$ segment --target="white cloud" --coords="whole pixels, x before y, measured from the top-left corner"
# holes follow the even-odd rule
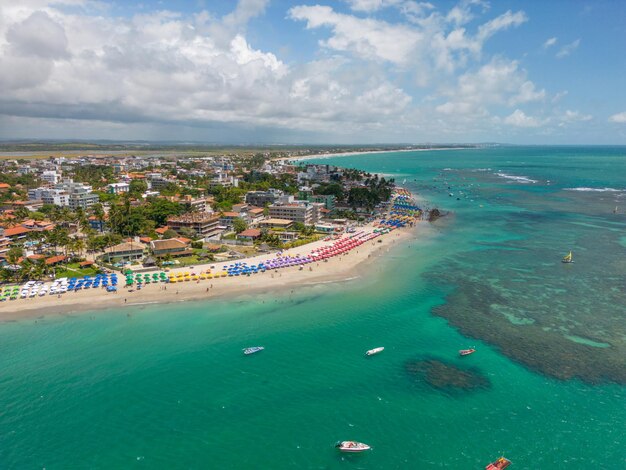
[[[560,118],[564,122],[568,123],[579,122],[586,122],[592,120],[593,116],[576,111],[566,110]]]
[[[618,123],[626,123],[626,111],[624,112],[618,113],[611,116],[607,119],[611,122]]]
[[[517,61],[510,61],[496,58],[481,67],[475,72],[469,72],[460,76],[455,86],[443,91],[444,95],[448,96],[449,101],[437,107],[437,111],[445,113],[453,109],[457,112],[467,111],[474,113],[490,105],[499,105],[512,106],[533,101],[542,101],[545,97],[545,90],[537,90],[533,82],[527,79],[527,74],[524,70],[520,69]]]
[[[528,116],[522,111],[520,109],[516,109],[512,114],[508,116],[504,119],[504,123],[513,126],[517,127],[530,128],[534,128],[538,127],[542,125],[541,121],[534,117]]]
[[[469,56],[479,59],[485,42],[496,33],[521,24],[528,20],[525,13],[520,11],[514,13],[509,11],[479,26],[474,35],[461,25],[473,18],[470,7],[474,5],[485,5],[481,1],[473,0],[464,1],[455,7],[445,16],[438,12],[433,12],[427,17],[419,16],[426,10],[433,7],[429,4],[390,0],[377,1],[351,1],[353,8],[371,12],[383,7],[392,5],[397,7],[412,20],[414,24],[391,23],[371,18],[365,18],[339,13],[327,6],[297,6],[289,9],[289,16],[295,20],[305,21],[308,29],[327,27],[332,31],[330,38],[319,42],[324,47],[337,51],[349,53],[358,58],[368,60],[376,59],[404,67],[412,67],[417,70],[418,77],[416,81],[421,85],[425,84],[434,71],[444,71],[450,74],[467,64]],[[409,10],[408,4],[413,5],[413,10]]]
[[[563,58],[570,55],[573,52],[579,47],[581,41],[582,40],[578,39],[574,41],[561,47],[561,49],[557,52],[556,57],[559,58]]]
[[[128,18],[81,14],[54,9],[39,1],[34,12],[29,3],[7,9],[1,6],[0,41],[0,107],[2,115],[41,118],[57,118],[89,121],[102,128],[102,122],[147,123],[176,123],[192,125],[231,124],[336,132],[340,121],[343,129],[362,130],[379,125],[379,116],[386,115],[390,126],[402,118],[412,98],[399,87],[392,84],[384,73],[359,68],[345,61],[331,59],[290,67],[272,53],[253,47],[245,37],[246,22],[263,11],[267,1],[241,0],[232,13],[218,20],[206,12],[190,17],[167,11],[148,13]]]
[[[483,11],[488,8],[488,4],[481,0],[462,0],[447,13],[446,17],[446,21],[453,23],[457,26],[460,26],[468,23],[474,19],[475,15],[471,10],[472,6],[478,5],[483,7]]]
[[[542,47],[545,49],[547,49],[555,45],[557,41],[557,37],[551,37],[544,42]]]
[[[415,18],[423,16],[427,12],[435,8],[433,4],[428,2],[420,2],[412,0],[346,0],[352,10],[369,13],[375,12],[385,8],[393,7],[398,9],[406,16],[410,18]]]
[[[529,20],[523,11],[519,11],[514,13],[509,10],[503,14],[494,19],[489,21],[478,28],[478,32],[477,39],[482,43],[499,31],[518,26]]]
[[[306,21],[308,29],[318,28],[324,26],[330,27],[333,31],[333,35],[326,41],[321,41],[322,46],[341,51],[351,52],[365,59],[378,59],[401,65],[406,65],[418,43],[424,39],[420,33],[403,25],[393,25],[379,20],[358,18],[353,16],[337,13],[330,7],[317,5],[315,6],[297,6],[289,10],[289,14],[292,19]]]
[[[567,90],[563,90],[558,92],[552,97],[551,102],[553,103],[557,103],[567,96],[569,92]]]
[[[303,21],[307,29],[318,29],[324,34],[316,60],[286,63],[279,54],[257,47],[247,33],[249,21],[265,12],[268,0],[240,0],[226,16],[218,17],[205,10],[192,16],[170,11],[153,11],[130,17],[116,17],[90,0],[62,0],[64,9],[57,0],[25,0],[0,4],[0,126],[43,122],[50,133],[63,128],[64,121],[82,133],[92,125],[102,130],[103,135],[132,135],[130,129],[181,129],[186,126],[201,129],[277,129],[277,135],[286,130],[348,136],[403,135],[403,141],[436,135],[460,138],[467,132],[500,132],[503,120],[491,114],[507,113],[519,106],[544,100],[547,93],[532,82],[516,60],[484,57],[484,44],[496,34],[527,22],[525,13],[508,11],[491,19],[480,19],[488,4],[477,1],[464,1],[449,11],[439,11],[431,3],[406,0],[348,0],[355,14],[345,14],[324,6],[295,6],[287,14],[288,19]],[[372,15],[383,8],[392,8],[405,19],[398,22],[382,21]],[[416,90],[415,83],[432,88]]]

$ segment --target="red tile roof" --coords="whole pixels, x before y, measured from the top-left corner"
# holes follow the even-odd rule
[[[155,229],[155,231],[156,233],[162,235],[168,230],[169,230],[169,227],[167,226],[163,227],[162,227]]]
[[[261,234],[261,230],[257,229],[248,229],[243,231],[238,234],[238,237],[252,237],[250,238],[259,237]]]
[[[31,230],[24,227],[18,226],[10,228],[9,228],[5,230],[4,235],[4,236],[9,237],[13,236],[20,235],[30,232]]]
[[[55,264],[65,260],[67,258],[63,255],[57,255],[59,256],[54,256],[47,259],[46,259],[45,263],[49,265]]]

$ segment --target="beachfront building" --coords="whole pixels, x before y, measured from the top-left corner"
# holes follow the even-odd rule
[[[164,257],[169,255],[173,257],[180,256],[187,256],[193,254],[193,250],[189,249],[189,243],[180,239],[172,238],[174,239],[156,240],[150,241],[150,249],[155,257]]]
[[[333,233],[335,230],[335,225],[328,223],[318,222],[320,223],[315,224],[314,229],[315,227],[315,231],[323,233]]]
[[[287,230],[293,226],[293,222],[292,220],[276,218],[269,218],[271,219],[264,220],[259,223],[260,228],[275,229],[283,229]]]
[[[177,216],[172,216],[167,219],[167,226],[173,230],[178,231],[183,228],[188,228],[194,231],[197,237],[210,238],[220,234],[222,230],[220,227],[220,217],[217,215],[206,213],[190,213]]]
[[[245,198],[245,202],[250,205],[256,206],[261,208],[268,204],[274,204],[284,193],[280,190],[271,188],[266,191],[251,191],[247,192]]]
[[[249,241],[254,241],[260,238],[262,233],[260,229],[248,229],[239,233],[236,237],[238,240]]]
[[[24,227],[18,225],[18,226],[7,228],[4,231],[3,236],[9,238],[12,243],[18,242],[26,239],[26,237],[30,230]]]
[[[128,192],[130,187],[129,183],[121,182],[117,182],[119,183],[112,183],[108,185],[107,184],[106,191],[107,193],[116,195]]]
[[[305,201],[297,201],[287,204],[274,204],[269,206],[269,216],[273,218],[280,218],[287,219],[307,225],[314,225],[319,219],[319,206]]]
[[[144,247],[141,243],[124,242],[106,249],[103,255],[103,259],[108,262],[119,261],[133,261],[143,259]]]
[[[265,218],[264,212],[264,208],[251,208],[247,210],[247,219],[249,224],[255,225],[257,224]]]
[[[8,252],[11,246],[11,240],[9,237],[5,236],[5,229],[1,227],[0,228],[0,258],[3,258],[5,256],[6,252]]]

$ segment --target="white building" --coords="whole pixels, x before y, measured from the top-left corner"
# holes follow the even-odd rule
[[[40,178],[47,183],[51,185],[55,185],[60,181],[61,177],[61,175],[55,171],[45,171],[41,174]]]
[[[89,185],[74,182],[71,178],[66,178],[56,185],[55,184],[55,189],[65,191],[69,196],[67,205],[74,210],[80,207],[84,209],[91,206],[99,201],[99,196],[93,193],[92,187]]]
[[[129,183],[121,182],[117,182],[119,183],[112,183],[108,185],[107,186],[107,192],[111,194],[120,194],[128,192],[130,187]]]
[[[47,188],[39,187],[41,188],[28,189],[28,197],[30,201],[36,201],[41,200],[45,204],[51,204],[59,206],[69,206],[69,194],[67,191],[60,189],[55,189]]]

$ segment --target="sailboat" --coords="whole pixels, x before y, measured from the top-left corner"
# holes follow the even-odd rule
[[[562,262],[565,263],[573,263],[573,258],[571,250],[567,255],[563,257]]]

